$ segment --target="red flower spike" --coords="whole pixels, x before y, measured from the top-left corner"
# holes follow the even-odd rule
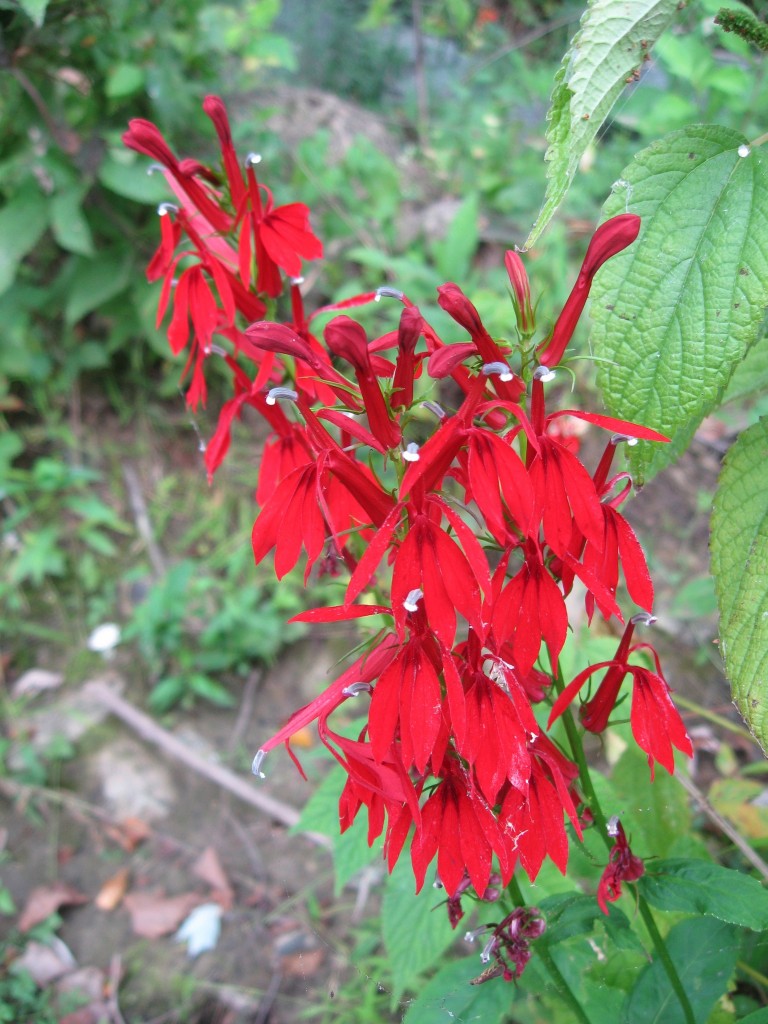
[[[597,901],[603,913],[608,915],[609,911],[607,904],[618,900],[622,894],[621,882],[635,882],[644,875],[645,869],[643,860],[632,854],[623,827],[617,817],[612,817],[608,823],[608,833],[615,837],[615,843],[609,855],[609,860],[598,885],[597,894]]]
[[[557,365],[561,360],[586,303],[595,273],[610,258],[629,246],[638,236],[641,222],[639,216],[632,214],[623,214],[608,220],[596,230],[591,240],[575,285],[549,337],[537,347],[537,354],[540,362],[549,367]]]

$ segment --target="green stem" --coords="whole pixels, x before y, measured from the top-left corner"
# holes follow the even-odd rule
[[[572,755],[579,770],[579,778],[585,797],[588,802],[594,816],[596,824],[608,849],[612,849],[612,842],[607,830],[607,823],[592,782],[580,735],[569,707],[564,713],[562,718]],[[638,893],[639,909],[658,957],[662,964],[683,1011],[687,1024],[695,1024],[695,1017],[681,980],[657,926],[651,910],[644,898]],[[558,666],[553,675],[558,693],[564,688],[564,682]]]
[[[573,1012],[574,1020],[582,1024],[591,1024],[591,1022],[556,963],[545,943],[536,944],[536,953],[550,975],[557,993]],[[525,907],[526,903],[517,879],[513,876],[509,884],[508,889],[517,907]]]
[[[653,915],[645,899],[638,893],[638,904],[641,915],[652,940],[653,944],[683,1011],[687,1024],[695,1024],[694,1014],[681,980],[663,939],[657,928]]]

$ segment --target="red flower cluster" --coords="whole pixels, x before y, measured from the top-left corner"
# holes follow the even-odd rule
[[[650,614],[654,595],[642,549],[619,509],[631,486],[625,474],[610,475],[614,451],[624,439],[667,440],[653,430],[598,414],[546,408],[545,387],[568,344],[599,266],[634,240],[641,225],[633,214],[615,217],[596,230],[574,290],[550,333],[536,349],[529,283],[519,254],[506,254],[520,345],[493,340],[469,298],[452,282],[439,288],[438,301],[464,334],[446,343],[406,296],[389,288],[353,298],[333,311],[390,296],[402,305],[398,326],[374,339],[344,313],[326,323],[323,345],[311,332],[297,281],[290,283],[291,319],[286,324],[261,321],[264,304],[282,291],[281,269],[292,275],[322,251],[300,203],[276,208],[248,158],[244,177],[237,162],[223,105],[210,96],[205,106],[221,142],[224,175],[175,158],[154,126],[134,120],[125,143],[161,161],[181,205],[162,217],[162,240],[148,276],[164,280],[160,317],[174,294],[169,339],[175,353],[190,344],[191,403],[204,398],[203,364],[211,351],[223,356],[232,372],[234,396],[225,403],[205,457],[212,475],[227,452],[232,421],[250,404],[271,424],[256,492],[261,509],[251,535],[257,562],[273,551],[276,574],[282,578],[304,557],[305,573],[350,573],[343,604],[298,615],[302,621],[331,622],[386,613],[392,625],[316,699],[296,713],[261,749],[253,767],[258,774],[264,754],[311,721],[348,776],[339,804],[342,830],[366,807],[370,842],[383,833],[390,870],[410,837],[410,856],[419,889],[433,860],[457,921],[459,896],[470,886],[480,896],[508,883],[518,864],[534,880],[547,856],[564,872],[569,858],[567,824],[581,837],[579,772],[546,730],[536,706],[548,701],[570,622],[566,598],[578,580],[586,595],[586,613],[624,621],[615,595],[622,575],[630,597]],[[553,723],[595,671],[607,669],[598,691],[582,710],[586,728],[604,730],[625,676],[633,678],[632,723],[637,741],[650,758],[673,770],[672,747],[690,754],[692,748],[654,655],[656,672],[629,659],[648,645],[631,645],[632,619],[614,659],[581,672],[555,701],[548,720]],[[504,977],[520,974],[536,920],[513,915],[495,930],[493,956]],[[558,423],[565,413],[612,432],[601,461],[590,473]],[[332,712],[358,696],[369,705],[364,725],[354,740],[331,728]],[[461,398],[450,411],[423,397],[450,376]],[[211,342],[215,335],[232,345],[231,354]],[[543,365],[530,365],[535,350]]]

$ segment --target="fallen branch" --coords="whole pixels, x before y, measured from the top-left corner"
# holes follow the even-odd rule
[[[200,775],[283,824],[291,828],[298,823],[300,815],[298,810],[260,791],[252,784],[223,766],[205,760],[183,742],[160,726],[151,718],[127,702],[102,681],[96,680],[84,686],[84,692],[100,703],[127,725],[141,738],[159,748],[162,752],[185,765]],[[303,834],[319,846],[330,849],[332,845],[329,837],[308,832]]]
[[[732,824],[715,810],[704,794],[692,780],[684,772],[680,771],[675,773],[674,777],[697,803],[703,812],[734,844],[741,852],[744,857],[758,872],[763,878],[764,882],[768,882],[768,865],[740,834]]]

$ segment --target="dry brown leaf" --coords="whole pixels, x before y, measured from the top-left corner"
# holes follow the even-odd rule
[[[311,975],[319,969],[324,959],[324,951],[321,947],[302,953],[298,953],[283,957],[280,961],[280,967],[283,974],[296,977],[304,977]]]
[[[119,870],[103,884],[94,901],[95,905],[100,909],[106,911],[113,911],[122,901],[127,889],[130,874],[129,869],[126,867]]]
[[[203,852],[193,866],[192,872],[212,887],[212,899],[226,910],[232,909],[233,901],[233,889],[224,870],[215,847],[209,846]]]
[[[35,888],[30,894],[18,921],[18,928],[22,931],[26,931],[43,921],[62,907],[68,905],[78,905],[88,902],[88,897],[71,886],[63,882],[57,882],[50,885]]]
[[[107,834],[127,852],[132,852],[151,835],[151,827],[143,819],[133,816],[128,816],[115,826],[107,829]]]
[[[50,944],[45,944],[35,941],[28,942],[22,955],[17,958],[14,962],[15,967],[26,970],[38,986],[42,988],[76,968],[76,962],[69,948],[59,938],[55,937]]]
[[[135,933],[146,938],[157,938],[174,932],[192,909],[204,901],[199,894],[190,892],[173,897],[165,897],[161,890],[147,892],[143,891],[131,893],[124,898],[124,905],[131,915],[132,926]]]

